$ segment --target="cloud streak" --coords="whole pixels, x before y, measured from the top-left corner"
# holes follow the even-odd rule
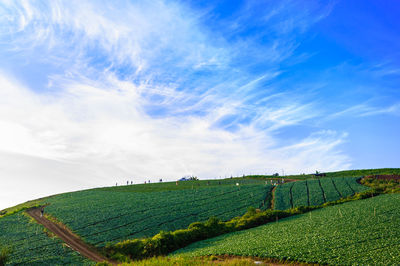
[[[28,184],[20,193],[25,193],[35,187],[37,196],[79,188],[125,182],[129,178],[137,182],[160,177],[171,180],[184,175],[192,174],[204,178],[255,173],[272,173],[284,168],[286,173],[310,172],[317,169],[326,171],[349,167],[349,158],[341,153],[339,148],[346,139],[346,134],[319,130],[293,144],[287,144],[275,134],[278,130],[303,123],[320,115],[313,102],[305,102],[291,92],[281,90],[271,84],[282,73],[276,65],[289,57],[297,43],[289,39],[268,40],[266,52],[255,40],[244,47],[244,38],[231,43],[228,37],[213,35],[201,21],[203,15],[182,4],[168,1],[154,1],[150,4],[144,1],[110,3],[106,1],[80,1],[24,2],[4,1],[1,5],[2,24],[0,37],[3,54],[13,54],[17,68],[21,67],[21,58],[26,58],[26,68],[38,67],[45,83],[30,85],[21,73],[4,69],[0,73],[0,155],[11,163],[2,165],[1,174],[6,181],[5,187],[14,188],[13,176],[20,180],[18,184]],[[308,14],[303,14],[284,26],[275,24],[281,31],[296,31],[296,21],[301,21],[303,32],[313,20],[306,20]],[[254,53],[263,57],[252,60],[252,66],[238,59],[238,54]],[[253,73],[250,69],[266,62],[269,66]],[[18,159],[25,171],[15,171]],[[56,185],[61,179],[65,185],[61,188]],[[40,69],[44,64],[50,73]]]

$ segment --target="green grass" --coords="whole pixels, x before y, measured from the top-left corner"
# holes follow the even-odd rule
[[[19,212],[0,219],[0,246],[4,247],[10,250],[9,258],[7,262],[12,265],[16,264],[29,265],[35,264],[40,265],[58,265],[62,264],[77,265],[90,265],[94,263],[81,256],[76,252],[62,244],[62,241],[56,238],[49,237],[45,232],[42,226],[29,220],[31,219]]]
[[[315,206],[320,205],[326,202],[335,201],[341,198],[344,198],[352,195],[356,192],[362,192],[368,190],[368,187],[362,186],[356,182],[357,178],[340,178],[335,178],[309,179],[311,180],[300,181],[279,185],[275,191],[275,209],[279,210],[283,210],[295,207],[304,206]]]
[[[156,257],[131,263],[125,263],[121,266],[132,266],[130,265],[139,266],[152,266],[150,265],[165,266],[173,265],[180,266],[191,266],[214,265],[239,266],[254,266],[254,260],[247,258],[220,258],[212,256],[211,257],[195,258],[178,258],[160,257]]]
[[[14,206],[9,208],[3,209],[5,210],[0,211],[0,218],[5,217],[9,215],[11,215],[21,211],[27,209],[34,207],[40,206],[41,203],[43,199],[36,199],[38,200],[33,200]]]
[[[195,243],[183,249],[176,251],[172,256],[194,257],[201,256],[225,254],[244,256],[254,256],[306,262],[312,263],[341,265],[352,264],[391,265],[398,265],[400,261],[400,194],[389,194],[376,197],[324,208],[308,213],[283,219],[278,222],[268,224],[244,231],[232,233]]]
[[[215,216],[223,220],[228,220],[236,216],[244,215],[249,206],[262,209],[269,209],[271,186],[260,181],[244,180],[218,180],[200,183],[198,187],[196,181],[188,181],[182,182],[177,186],[175,183],[151,184],[90,190],[64,194],[55,196],[46,201],[51,204],[46,208],[46,212],[55,217],[71,229],[89,243],[102,248],[107,242],[114,243],[127,239],[149,237],[153,236],[162,230],[169,231],[185,228],[193,222],[207,220],[210,216]],[[186,189],[168,190],[172,187],[185,187]],[[237,181],[242,185],[236,186]]]

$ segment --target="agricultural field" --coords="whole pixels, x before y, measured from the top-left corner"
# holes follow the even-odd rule
[[[34,264],[41,265],[60,265],[64,264],[73,265],[94,265],[94,263],[80,255],[76,252],[66,246],[57,238],[51,237],[44,232],[44,227],[34,222],[30,221],[30,218],[20,212],[0,219],[0,243],[1,247],[10,249],[10,259],[7,263],[11,265],[19,264],[26,265],[30,265]]]
[[[227,185],[227,186],[236,185],[237,182],[241,185],[256,184],[265,184],[265,180],[250,179],[236,178],[205,180],[199,180],[179,181],[177,186],[175,182],[163,182],[143,183],[131,185],[116,186],[110,187],[98,188],[94,190],[108,191],[117,192],[149,192],[170,191],[190,189],[207,189],[214,186]]]
[[[244,256],[252,256],[321,264],[346,265],[352,264],[387,265],[400,265],[400,194],[386,194],[380,196],[319,209],[308,213],[283,219],[279,221],[243,231],[228,234],[195,243],[172,254],[171,257],[193,257],[224,254]]]
[[[368,190],[369,188],[361,185],[356,182],[358,178],[322,178],[320,179],[312,179],[283,184],[284,185],[279,185],[275,191],[275,204],[274,208],[278,210],[285,210],[291,208],[302,206],[313,206],[320,205],[326,202],[334,201],[342,198],[350,196],[358,192],[362,192]]]
[[[82,191],[57,195],[46,200],[50,205],[46,208],[46,212],[55,217],[70,228],[87,242],[101,248],[108,242],[113,243],[128,239],[154,236],[162,230],[169,231],[185,228],[193,222],[207,220],[210,216],[215,216],[223,220],[227,220],[244,214],[250,206],[262,209],[270,208],[271,186],[259,181],[244,180],[237,186],[237,180],[229,180],[215,181],[197,186],[195,182],[184,181],[186,189],[174,190],[160,190],[155,184],[153,190],[149,189],[145,192],[139,192],[144,188],[134,188],[137,186],[130,186]],[[171,186],[171,184],[156,184],[165,187]]]

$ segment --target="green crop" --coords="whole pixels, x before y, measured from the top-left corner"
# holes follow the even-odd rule
[[[314,179],[283,184],[278,186],[275,192],[275,209],[279,210],[283,210],[295,207],[304,206],[314,206],[324,204],[322,203],[333,201],[350,196],[358,192],[362,192],[368,190],[369,188],[361,185],[356,182],[357,178],[324,178],[320,179]]]
[[[55,217],[70,228],[87,242],[100,247],[104,246],[107,242],[114,243],[127,239],[147,237],[153,236],[161,231],[171,231],[184,228],[197,221],[203,221],[213,216],[226,220],[244,214],[250,206],[262,209],[269,208],[271,186],[259,181],[245,180],[238,187],[235,180],[216,180],[209,184],[202,182],[202,186],[196,186],[196,183],[185,183],[186,189],[171,191],[163,191],[156,188],[150,192],[136,192],[134,186],[127,186],[123,189],[98,189],[64,194],[53,197],[47,200],[50,205],[46,208],[46,212]]]
[[[13,265],[16,264],[29,265],[33,264],[44,265],[53,265],[66,264],[71,265],[94,264],[89,260],[79,255],[79,254],[61,243],[63,242],[57,238],[50,238],[44,231],[43,226],[29,220],[30,219],[21,213],[16,213],[0,219],[0,246],[7,248],[10,251],[8,263]]]
[[[198,242],[175,252],[172,256],[187,256],[191,257],[226,254],[244,256],[253,256],[322,264],[343,265],[357,264],[366,265],[400,265],[400,194],[388,194],[363,200],[349,202],[341,205],[331,206],[304,214],[283,219],[278,222],[268,224],[244,231],[231,233],[214,238]]]
[[[308,188],[309,206],[314,206],[321,205],[326,202],[326,199],[323,191],[321,187],[320,180],[308,180],[305,182]]]

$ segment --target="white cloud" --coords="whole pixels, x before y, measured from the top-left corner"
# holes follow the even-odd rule
[[[341,117],[347,116],[360,117],[364,117],[380,115],[395,115],[399,116],[400,114],[400,103],[395,103],[390,105],[386,107],[377,107],[367,103],[357,105],[353,106],[341,111],[332,114],[326,118],[327,120],[331,119],[335,119]]]
[[[5,2],[1,11],[11,15],[2,19],[9,27],[0,27],[2,40],[9,38],[11,47],[33,61],[40,61],[63,69],[61,73],[45,75],[50,90],[35,91],[8,73],[0,73],[0,174],[2,188],[19,200],[86,187],[110,185],[132,179],[138,182],[152,178],[174,179],[183,175],[192,174],[204,178],[255,173],[272,173],[284,168],[287,174],[320,170],[332,170],[349,167],[348,158],[337,151],[344,139],[344,135],[324,131],[300,141],[295,145],[284,144],[273,134],[277,129],[301,123],[317,115],[312,103],[305,104],[292,98],[290,94],[275,91],[257,90],[261,83],[272,80],[281,73],[277,70],[270,70],[256,77],[247,74],[236,66],[230,66],[232,56],[242,47],[240,43],[230,46],[222,40],[216,42],[200,24],[195,13],[183,5],[161,1],[126,3],[67,1],[54,1],[36,4],[24,0],[20,6],[16,1]],[[253,118],[230,131],[216,124],[228,116],[239,116],[243,114]],[[276,47],[274,42],[268,58],[275,61],[286,57],[293,46],[289,44],[287,49]],[[217,73],[203,79],[191,74],[199,69]],[[150,114],[147,108],[165,108],[159,116]],[[125,64],[129,71],[129,78],[121,78],[118,69],[124,69]],[[101,54],[100,67],[92,62],[97,53]],[[2,196],[0,208],[12,202]],[[220,76],[220,69],[228,70]],[[37,46],[43,54],[37,54]]]
[[[137,182],[147,179],[161,177],[171,179],[188,174],[194,174],[204,178],[251,173],[262,173],[275,171],[284,167],[287,173],[304,172],[316,169],[332,170],[336,167],[348,166],[347,157],[334,152],[343,136],[336,137],[330,132],[312,136],[301,143],[293,146],[274,148],[276,141],[272,136],[249,125],[234,133],[212,127],[214,118],[184,117],[171,117],[160,119],[151,118],[142,112],[140,106],[140,99],[135,92],[136,88],[123,82],[115,81],[113,90],[82,84],[68,84],[62,96],[49,99],[47,95],[37,95],[1,76],[0,98],[2,99],[0,124],[1,126],[0,151],[14,154],[10,160],[15,162],[18,157],[24,170],[19,170],[15,173],[23,186],[29,184],[29,188],[39,192],[45,187],[50,195],[61,190],[54,189],[62,178],[64,183],[63,190],[74,189],[81,186],[111,185],[132,178]],[[4,154],[2,176],[11,190],[15,183],[8,178],[15,172],[15,165],[7,163],[9,157]]]

